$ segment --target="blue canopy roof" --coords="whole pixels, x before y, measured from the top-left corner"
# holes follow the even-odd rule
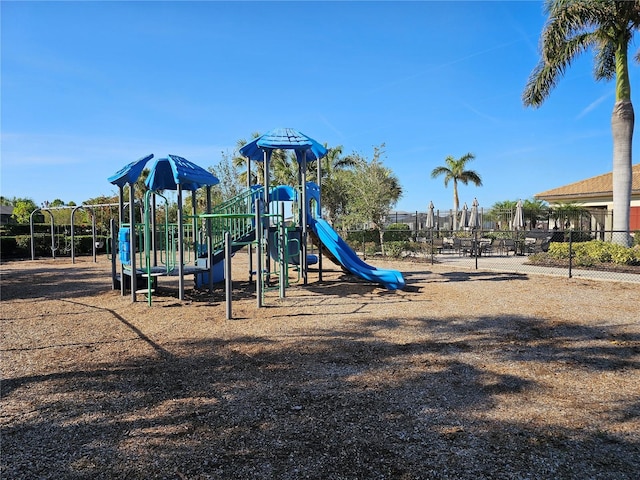
[[[136,182],[147,163],[155,156],[152,153],[125,166],[116,173],[108,178],[109,182],[120,187],[122,187],[128,183],[131,184]]]
[[[291,128],[276,128],[264,134],[245,145],[240,149],[240,153],[244,156],[256,161],[263,161],[265,150],[284,149],[295,150],[296,157],[300,162],[304,153],[307,161],[313,161],[324,157],[327,153],[327,149],[315,140],[300,132]]]
[[[156,160],[146,181],[146,184],[149,189],[154,191],[163,190],[176,190],[179,184],[183,189],[193,191],[205,186],[212,186],[218,184],[219,180],[210,172],[183,158],[175,155],[168,155],[167,158],[161,158]]]

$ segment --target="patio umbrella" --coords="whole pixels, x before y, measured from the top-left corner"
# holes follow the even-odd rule
[[[519,200],[516,205],[516,208],[512,223],[513,229],[518,230],[522,229],[524,226],[524,222],[523,205],[521,200]]]
[[[428,211],[426,219],[426,228],[431,229],[435,228],[435,224],[434,205],[432,201],[431,201],[428,208]]]
[[[472,229],[476,229],[480,227],[479,214],[478,210],[479,204],[476,197],[474,198],[470,214],[468,226]]]
[[[468,226],[468,219],[469,221],[468,212],[468,208],[466,202],[465,202],[462,209],[460,216],[459,225],[458,224],[459,229],[463,230],[464,229]]]

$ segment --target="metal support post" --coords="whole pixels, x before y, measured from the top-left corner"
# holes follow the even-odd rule
[[[224,232],[224,246],[225,250],[224,259],[225,293],[226,303],[226,320],[232,319],[232,253],[230,232]]]
[[[280,298],[285,298],[286,284],[288,280],[287,270],[288,266],[288,254],[287,235],[284,217],[284,202],[279,202],[279,233],[279,254],[280,258],[279,261],[280,265],[279,280],[279,293]]]
[[[261,204],[260,199],[255,199],[255,208],[256,242],[256,261],[257,265],[256,276],[256,285],[257,305],[260,309],[263,305],[262,293],[263,287],[263,253],[262,248],[263,238],[263,229],[261,211]]]

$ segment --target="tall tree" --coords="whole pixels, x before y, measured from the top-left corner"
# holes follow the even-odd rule
[[[251,185],[259,184],[263,184],[263,173],[261,168],[251,168],[251,178],[247,179],[247,159],[239,153],[240,149],[248,143],[250,143],[245,139],[240,139],[236,141],[236,147],[233,159],[233,165],[241,171],[239,178],[242,184],[246,186],[249,180]],[[260,136],[259,132],[252,132],[250,142]]]
[[[339,216],[345,213],[348,200],[348,186],[347,177],[344,172],[355,167],[357,163],[353,156],[342,156],[343,148],[341,145],[336,147],[330,148],[325,144],[325,148],[327,148],[327,155],[321,159],[321,173],[322,177],[321,200],[322,207],[325,212],[331,224],[335,227],[338,221]]]
[[[517,200],[507,200],[494,203],[488,213],[487,217],[496,222],[498,222],[500,229],[504,229],[506,230],[511,229],[510,223],[517,204]]]
[[[444,176],[444,184],[446,189],[450,181],[453,181],[454,219],[453,229],[457,229],[457,213],[459,208],[458,181],[466,185],[471,181],[477,186],[482,186],[482,181],[480,175],[476,172],[472,170],[467,170],[466,164],[476,158],[473,153],[468,153],[456,160],[452,155],[445,158],[445,165],[434,168],[431,174],[432,178],[436,178],[440,176]]]
[[[633,35],[640,25],[640,1],[588,0],[546,0],[545,9],[548,19],[541,35],[541,59],[531,74],[523,94],[523,101],[526,106],[539,107],[548,96],[566,70],[577,56],[592,47],[594,53],[594,75],[596,80],[616,80],[615,92],[616,96],[611,120],[613,140],[613,229],[618,232],[613,234],[613,242],[625,245],[629,245],[630,206],[632,179],[632,140],[634,125],[634,110],[631,102],[628,60],[628,49]]]
[[[216,165],[209,167],[208,170],[219,179],[219,183],[212,190],[214,198],[213,203],[221,203],[230,199],[238,195],[246,189],[246,170],[245,173],[245,181],[243,184],[240,178],[239,169],[235,164],[233,155],[228,152],[221,152],[221,158]]]
[[[403,194],[398,178],[391,170],[383,165],[384,143],[378,147],[374,147],[373,159],[369,162],[366,158],[354,154],[353,160],[357,163],[355,167],[350,173],[349,192],[349,211],[348,215],[352,221],[367,222],[371,223],[379,232],[381,248],[384,255],[384,235],[385,221],[391,210]]]
[[[297,159],[293,150],[273,150],[270,165],[271,166],[270,179],[272,185],[288,185],[294,187],[298,185],[298,174],[299,168]]]
[[[539,220],[544,219],[548,219],[549,207],[547,203],[542,200],[536,199],[525,199],[523,203],[523,212],[525,220],[529,222],[531,230],[535,228]]]
[[[288,156],[286,151],[277,149],[272,151],[270,162],[270,181],[271,185],[285,184],[296,185],[293,179],[295,178],[292,173],[297,166],[297,162],[294,157]],[[239,178],[243,185],[247,185],[247,158],[239,154],[239,150],[249,142],[244,139],[239,139],[236,143],[236,151],[233,157],[233,165],[241,171]],[[259,184],[264,186],[264,166],[262,161],[254,162],[254,164],[251,169],[251,185]],[[251,142],[261,135],[258,131],[251,134]]]
[[[30,198],[16,198],[14,197],[11,202],[14,208],[12,215],[17,223],[22,224],[29,224],[30,220],[30,216],[32,212],[38,208],[34,201]]]

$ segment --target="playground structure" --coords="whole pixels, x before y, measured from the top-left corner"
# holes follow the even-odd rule
[[[124,203],[124,188],[129,187],[129,199],[135,199],[135,184],[144,169],[154,156],[150,154],[124,167],[107,180],[119,188],[119,222],[112,235],[112,251],[116,252],[116,237],[118,255],[112,255],[113,287],[120,287],[123,296],[129,287],[132,303],[138,294],[144,294],[150,306],[158,278],[164,276],[178,276],[178,299],[184,300],[185,276],[193,274],[196,287],[212,290],[215,283],[225,280],[229,318],[231,299],[231,258],[237,250],[247,247],[249,252],[249,281],[255,276],[258,307],[263,305],[264,289],[277,287],[282,298],[290,281],[289,274],[292,268],[298,275],[298,280],[307,285],[309,266],[317,263],[319,279],[322,280],[322,261],[323,253],[347,270],[363,279],[379,283],[392,290],[404,288],[404,280],[400,272],[375,268],[363,262],[329,224],[321,218],[320,185],[307,181],[307,161],[317,161],[318,178],[322,178],[319,161],[328,151],[318,142],[292,129],[275,129],[245,145],[239,152],[247,158],[247,178],[250,179],[250,161],[262,162],[265,185],[269,185],[269,164],[273,150],[280,149],[294,150],[299,167],[297,187],[281,186],[266,188],[260,185],[247,185],[247,190],[238,196],[214,207],[211,201],[211,189],[219,180],[209,172],[181,157],[172,155],[154,160],[147,178],[141,218],[137,219],[135,202]],[[171,224],[167,216],[167,189],[177,193],[177,224]],[[197,212],[196,191],[203,188],[206,195],[205,212]],[[191,192],[191,213],[185,216],[183,203],[184,191]],[[158,201],[165,203],[165,218],[161,223],[156,219]],[[286,220],[284,205],[291,201],[294,216]],[[311,239],[318,247],[318,255],[310,254],[308,244]]]

